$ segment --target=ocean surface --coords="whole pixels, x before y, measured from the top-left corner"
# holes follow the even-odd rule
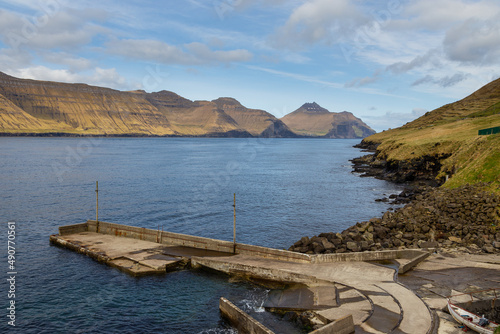
[[[339,232],[357,222],[380,216],[388,207],[387,203],[374,202],[378,198],[400,192],[401,186],[370,178],[361,178],[351,172],[351,165],[348,160],[364,154],[353,147],[360,140],[294,139],[125,138],[16,138],[0,137],[0,236],[1,244],[0,299],[2,310],[0,332],[13,329],[8,323],[9,302],[15,299],[15,330],[20,333],[237,333],[220,318],[217,302],[221,296],[226,297],[278,332],[301,333],[279,317],[263,311],[261,307],[269,291],[264,288],[211,273],[187,270],[154,277],[134,278],[79,254],[49,245],[49,236],[58,232],[58,226],[84,222],[95,217],[95,182],[99,180],[99,219],[104,221],[227,240],[232,240],[233,212],[233,194],[236,193],[237,241],[244,243],[286,249],[303,236],[312,236],[324,232]],[[15,298],[9,298],[7,244],[8,222],[15,222]]]

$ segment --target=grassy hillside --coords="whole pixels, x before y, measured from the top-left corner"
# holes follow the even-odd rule
[[[439,108],[399,128],[382,132],[369,137],[364,140],[364,144],[377,144],[378,157],[389,162],[407,161],[428,156],[440,157],[441,169],[437,177],[445,179],[448,175],[448,180],[443,186],[448,187],[456,187],[468,183],[493,182],[489,186],[490,190],[500,193],[500,135],[478,136],[478,130],[493,127],[500,126],[500,80],[496,80],[462,100]]]

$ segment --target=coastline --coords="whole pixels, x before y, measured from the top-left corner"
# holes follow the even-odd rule
[[[411,161],[388,162],[381,157],[377,151],[377,144],[363,140],[360,144],[353,146],[371,153],[351,160],[354,173],[359,173],[361,177],[373,177],[391,182],[407,184],[407,186],[400,194],[376,200],[396,204],[405,204],[403,207],[385,212],[382,217],[376,217],[364,222],[358,222],[339,233],[325,232],[311,238],[305,236],[292,245],[288,250],[309,254],[321,254],[413,248],[458,248],[471,254],[484,253],[500,253],[500,196],[485,190],[488,184],[465,185],[452,189],[439,187],[444,183],[436,180],[440,167],[439,157],[432,157],[428,159]]]
[[[361,177],[371,177],[409,185],[401,194],[379,200],[406,205],[393,211],[386,211],[381,218],[373,218],[366,222],[357,223],[340,233],[326,232],[310,238],[305,236],[291,246],[288,250],[309,254],[319,254],[373,251],[389,249],[422,248],[435,248],[434,254],[405,274],[396,276],[399,283],[407,287],[423,300],[432,312],[437,323],[432,333],[444,334],[455,333],[458,325],[447,311],[447,296],[498,287],[500,283],[498,276],[500,269],[500,196],[492,192],[485,191],[487,184],[466,185],[453,189],[440,187],[446,180],[436,180],[440,168],[439,157],[427,157],[413,161],[404,161],[389,163],[378,155],[376,143],[363,141],[355,147],[371,153],[351,160],[354,173],[359,173]]]
[[[425,155],[421,157],[409,160],[393,161],[388,161],[377,151],[378,143],[362,140],[361,143],[354,146],[361,149],[365,152],[369,152],[369,154],[352,159],[353,167],[354,172],[359,173],[361,177],[373,177],[384,180],[397,183],[422,183],[434,187],[440,186],[447,180],[444,178],[437,179],[439,173],[442,166],[441,161],[450,156],[448,155]]]

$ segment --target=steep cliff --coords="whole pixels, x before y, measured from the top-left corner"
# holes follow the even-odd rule
[[[0,134],[40,134],[49,133],[87,135],[129,135],[243,137],[261,136],[270,137],[293,137],[297,136],[274,116],[262,110],[247,109],[234,99],[222,98],[212,101],[191,101],[169,91],[150,93],[139,91],[125,92],[82,84],[70,84],[20,79],[0,73]]]
[[[345,111],[340,113],[333,113],[313,102],[304,104],[298,109],[280,119],[292,130],[300,135],[307,136],[333,138],[363,138],[376,133],[371,128],[351,113]]]

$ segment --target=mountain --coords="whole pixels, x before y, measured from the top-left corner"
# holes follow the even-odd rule
[[[371,135],[376,132],[358,118],[351,113],[346,111],[338,113],[331,112],[314,102],[312,103],[306,103],[293,112],[280,119],[293,131],[298,134],[305,136],[332,138],[363,138]]]
[[[384,165],[387,172],[407,175],[412,178],[426,174],[425,170],[446,187],[456,187],[466,184],[487,183],[490,190],[500,193],[500,134],[495,134],[484,136],[479,136],[479,130],[495,127],[500,127],[500,78],[481,88],[472,94],[461,100],[444,106],[429,112],[423,116],[398,128],[379,133],[366,138],[362,141],[361,146],[367,148],[376,148],[375,165]]]
[[[236,100],[232,98],[220,98],[213,101],[217,106],[217,107],[228,115],[247,131],[254,136],[267,137],[297,137],[297,135],[288,128],[283,122],[267,112],[263,110],[252,109],[248,109],[244,107]]]
[[[48,134],[71,135],[164,136],[262,137],[296,137],[297,135],[278,119],[265,111],[246,108],[234,99],[222,98],[212,101],[191,101],[169,91],[150,93],[143,91],[130,91],[126,92],[83,84],[72,84],[22,79],[15,78],[0,72],[0,134]]]

